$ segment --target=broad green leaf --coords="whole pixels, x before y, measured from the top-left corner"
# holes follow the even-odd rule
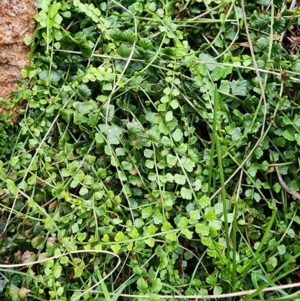
[[[170,100],[170,96],[166,95],[162,97],[161,97],[160,101],[164,104],[169,102]],[[166,105],[162,106],[165,107],[165,106]]]
[[[16,195],[18,190],[18,189],[13,180],[7,179],[6,181],[7,189],[14,195]]]
[[[208,210],[205,214],[205,219],[206,217],[207,221],[212,221],[216,220],[217,217],[216,216],[215,212],[211,210]]]
[[[175,88],[175,89],[172,90],[172,95],[176,97],[180,95],[180,91],[179,90]]]
[[[223,208],[223,203],[216,203],[214,207],[214,208],[216,215],[220,215],[219,214],[223,213],[224,209]],[[249,190],[250,194],[251,196],[252,194],[252,190]],[[246,193],[246,195],[248,191],[247,189]]]
[[[90,97],[92,93],[90,88],[85,84],[80,84],[82,85],[78,86],[78,92],[79,92],[81,96],[88,100]],[[93,110],[96,105],[97,104],[92,105],[94,104],[87,102],[83,103],[85,104],[87,113],[88,113],[92,110]]]
[[[198,210],[192,210],[189,212],[190,218],[189,224],[190,223],[191,223],[192,220],[194,224],[194,221],[196,221],[200,220],[200,211]]]
[[[184,187],[182,187],[180,193],[183,199],[191,200],[192,198],[192,190]]]
[[[180,185],[184,185],[186,182],[186,176],[184,175],[179,174],[175,174],[174,179],[175,183],[179,184]]]
[[[122,38],[126,41],[132,43],[134,43],[135,42],[137,38],[135,33],[131,30],[127,29],[128,30],[122,31]]]
[[[149,207],[143,208],[142,211],[142,218],[145,219],[146,219],[152,216],[153,212],[153,209],[150,205]]]
[[[187,152],[188,148],[187,144],[183,143],[181,143],[177,148],[176,146],[176,150],[180,153],[182,154]]]
[[[288,236],[292,238],[296,237],[295,236],[295,231],[291,228],[290,227],[287,231]]]
[[[181,164],[185,170],[186,169],[188,172],[192,172],[195,167],[195,163],[191,160],[188,158],[184,156],[183,158],[182,156],[181,160],[180,158]]]
[[[166,111],[165,118],[166,122],[168,122],[172,120],[173,118],[173,112],[172,111],[168,111],[167,113]]]
[[[60,258],[60,263],[63,265],[67,265],[69,262],[69,258],[66,256],[64,256]]]
[[[286,129],[283,133],[283,137],[288,140],[290,141],[294,141],[295,140],[293,135],[287,130]]]
[[[274,144],[280,147],[284,147],[286,143],[286,139],[285,139],[282,137],[277,137],[273,139]]]
[[[241,129],[237,127],[233,129],[230,133],[231,136],[233,141],[238,141],[241,137],[242,136]]]
[[[192,239],[193,237],[193,232],[191,231],[187,228],[183,228],[182,230],[181,228],[181,233],[188,239]]]
[[[138,238],[140,235],[137,229],[135,228],[133,228],[130,232],[129,234],[131,238],[132,237],[134,239]]]
[[[158,229],[156,228],[158,227],[156,227],[152,224],[148,226],[146,230],[146,234],[148,235],[152,235],[156,233]]]
[[[246,96],[247,94],[247,80],[244,80],[240,79],[238,80],[233,80],[230,84],[233,95],[238,96]]]
[[[177,157],[171,154],[168,154],[166,158],[167,160],[168,167],[172,167],[176,165],[177,159]]]
[[[202,187],[202,183],[199,179],[197,180],[192,183],[193,189],[195,191],[199,191]]]
[[[105,83],[102,88],[104,92],[105,91],[112,91],[113,87],[111,83]]]
[[[31,242],[32,247],[39,250],[43,250],[42,249],[44,246],[46,240],[45,236],[41,235],[37,235],[39,236],[34,237]]]
[[[165,95],[169,95],[173,92],[172,91],[170,87],[166,87],[163,91],[163,92]]]
[[[289,125],[293,124],[293,123],[289,117],[285,116],[283,118],[283,122],[287,125]]]
[[[300,115],[299,114],[295,114],[293,120],[293,122],[299,129],[300,125]]]
[[[130,188],[127,184],[123,184],[123,192],[127,197],[131,197],[132,193],[132,192]]]
[[[278,193],[278,191],[279,193],[281,189],[281,185],[279,183],[275,183],[272,187],[274,190],[274,191]]]
[[[170,106],[173,107],[171,108],[175,110],[176,109],[179,107],[179,102],[175,99],[174,99],[170,102]]]
[[[188,226],[189,224],[189,220],[184,216],[183,218],[182,216],[177,225],[179,228],[184,228]]]
[[[122,241],[126,239],[126,237],[123,232],[118,232],[115,236],[115,241],[117,242]]]
[[[20,290],[19,288],[14,285],[13,286],[12,284],[7,287],[7,294],[10,298],[12,301],[16,301],[20,300],[19,296]]]
[[[163,232],[168,231],[173,229],[172,225],[168,222],[164,222],[161,229]]]
[[[58,295],[59,297],[63,295],[64,291],[64,288],[60,286],[61,287],[57,287],[59,288],[56,290],[57,297]]]
[[[274,18],[274,22],[273,27],[275,32],[276,31],[278,33],[283,33],[285,29],[286,23],[286,22],[285,18],[281,17],[276,17]],[[275,46],[274,48],[277,46],[273,45]]]
[[[79,227],[78,223],[76,223],[72,225],[71,230],[72,228],[72,233],[77,233],[79,231]]]
[[[178,126],[178,121],[176,117],[175,119],[174,115],[171,121],[170,119],[169,123],[168,121],[166,125],[170,131],[171,132],[175,130]]]
[[[143,278],[139,278],[137,282],[137,287],[140,292],[144,293],[148,293],[148,284]]]
[[[218,295],[222,294],[223,290],[221,286],[214,286],[213,293],[214,295]]]
[[[204,246],[211,247],[213,246],[213,242],[210,236],[201,236],[200,241],[201,239],[201,241]]]
[[[92,49],[89,42],[88,41],[84,39],[81,39],[76,41],[78,46],[81,51],[83,56],[88,58],[90,57],[92,53]]]
[[[52,218],[49,216],[48,215],[45,219],[44,224],[45,228],[50,231],[52,231],[56,230],[56,225]]]
[[[144,156],[147,158],[151,158],[152,157],[154,153],[153,150],[147,149],[145,149],[144,152]]]
[[[166,182],[172,183],[174,181],[174,177],[171,173],[168,173],[164,176],[166,180]]]
[[[147,238],[145,241],[145,245],[146,243],[149,247],[153,248],[155,244],[155,238],[151,237]]]
[[[151,291],[155,293],[157,293],[161,291],[162,289],[162,283],[160,278],[156,278],[153,282],[152,284]]]
[[[134,224],[136,228],[140,228],[143,227],[144,223],[144,222],[141,218],[137,218],[137,220],[136,218]]]
[[[256,42],[255,46],[260,50],[264,50],[268,48],[269,46],[269,40],[265,37],[260,37]]]
[[[280,255],[284,255],[286,252],[286,246],[284,245],[279,245],[277,248]]]
[[[210,205],[211,201],[210,203],[210,198],[208,196],[204,195],[198,200],[197,201],[197,202],[201,208],[204,208]]]
[[[91,185],[93,182],[93,177],[89,175],[85,175],[84,177],[83,184],[86,185]]]
[[[51,82],[58,82],[61,78],[59,74],[55,71],[53,71],[45,70],[41,72],[40,73],[39,75],[40,79]]]
[[[227,75],[232,73],[232,67],[227,66],[217,65],[214,69],[212,73],[211,72],[211,77],[213,81],[218,81],[223,78],[226,78]]]
[[[160,138],[160,136],[159,132],[153,129],[151,129],[146,132],[146,133],[149,139],[150,140],[154,142],[159,142]]]
[[[26,181],[21,181],[23,182],[19,183],[19,188],[24,191],[27,191],[28,187],[28,183],[27,185]]]
[[[45,0],[41,1],[37,1],[37,7],[41,8],[43,11],[48,12],[49,10],[50,5],[51,7],[51,0]],[[76,0],[78,1],[80,0]]]
[[[221,83],[220,88],[219,86],[218,92],[223,93],[227,95],[229,95],[230,89],[230,84],[228,80],[222,80]]]
[[[214,286],[217,284],[217,278],[212,275],[210,275],[206,278],[206,282],[211,285]]]
[[[258,169],[257,166],[253,165],[252,165],[248,168],[247,172],[251,175],[249,176],[255,177]]]
[[[15,157],[11,157],[11,159],[9,161],[10,165],[14,167],[19,163],[19,157],[17,156],[13,156]]]
[[[115,145],[119,145],[120,143],[120,135],[122,134],[122,130],[119,128],[115,126],[112,126],[108,131],[107,138],[110,144]]]
[[[32,176],[28,178],[27,183],[30,185],[35,185],[37,182],[37,177],[34,173]],[[65,177],[67,176],[63,174],[65,173],[62,172],[62,176],[66,176]]]
[[[158,178],[160,182],[160,183],[165,184],[168,182],[170,182],[170,183],[174,181],[174,180],[173,176],[169,173],[166,175],[160,175]]]
[[[256,191],[253,195],[254,200],[257,202],[259,202],[261,199],[261,197]]]
[[[159,125],[159,129],[160,133],[165,134],[163,135],[168,135],[170,132],[169,128],[167,124],[168,123],[160,122]]]
[[[125,150],[122,148],[116,148],[115,152],[116,154],[116,156],[125,156]]]
[[[89,191],[88,191],[87,187],[83,186],[82,186],[79,191],[79,195],[83,196],[84,195],[88,194]]]
[[[262,148],[258,147],[260,148],[255,149],[254,154],[256,158],[256,159],[260,159],[263,155],[263,151]]]
[[[178,142],[181,141],[182,137],[183,139],[183,134],[181,130],[180,129],[176,129],[172,134],[172,138],[173,136],[174,141]]]
[[[214,220],[209,222],[209,226],[211,230],[213,227],[213,229],[218,231],[221,230],[223,222],[221,221],[224,220],[224,219],[222,216],[222,220]],[[229,213],[229,215],[228,222],[232,221],[233,221],[234,215],[231,213]],[[229,220],[230,218],[230,221]]]
[[[146,50],[151,50],[153,49],[153,45],[150,39],[146,38],[140,38],[138,42],[138,45]]]
[[[147,159],[145,162],[145,166],[150,169],[153,169],[155,164],[154,161],[150,160]]]
[[[164,218],[161,212],[159,211],[161,210],[156,210],[153,215],[153,222],[158,225],[163,223],[164,219]]]
[[[266,263],[267,269],[269,272],[274,270],[276,267],[278,263],[278,261],[276,257],[275,256],[271,256]]]
[[[86,232],[79,232],[78,234],[77,232],[77,237],[78,241],[82,243],[83,242],[85,241],[87,234]]]
[[[163,136],[161,140],[161,144],[168,148],[173,148],[173,144],[174,145],[172,140],[168,137],[167,136]],[[172,167],[171,165],[170,167]]]
[[[204,64],[209,70],[213,71],[212,70],[217,66],[214,64],[211,63],[216,61],[215,60],[211,55],[210,55],[206,53],[200,53],[199,58],[199,59],[203,65]]]
[[[121,249],[121,248],[120,244],[115,244],[111,245],[111,247],[112,251],[116,254],[118,254]]]
[[[168,191],[163,191],[162,190],[161,195],[163,201],[164,207],[165,205],[165,210],[171,210],[173,207],[175,198],[174,197],[173,193],[167,192]]]
[[[168,232],[165,236],[166,240],[172,241],[174,242],[178,240],[176,232],[170,232],[169,234]]]
[[[121,164],[122,168],[125,170],[131,171],[133,168],[133,164],[130,162],[126,161],[122,161]],[[148,162],[152,162],[153,161],[147,160]],[[154,166],[154,161],[153,164]]]

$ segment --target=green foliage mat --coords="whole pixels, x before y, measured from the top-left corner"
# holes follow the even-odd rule
[[[25,103],[18,124],[12,125],[3,122],[0,127],[0,175],[1,179],[0,244],[0,300],[61,300],[206,300],[219,297],[228,300],[297,300],[297,289],[293,288],[299,280],[299,230],[298,200],[285,192],[274,170],[277,165],[287,186],[295,191],[299,190],[300,107],[299,103],[300,65],[297,46],[286,49],[284,39],[297,28],[300,10],[281,0],[238,1],[208,0],[165,1],[127,0],[102,2],[90,0],[57,1],[39,0],[35,37],[25,37],[25,43],[31,47],[32,64],[22,71],[25,78],[14,93],[13,104],[3,101],[8,107]]]

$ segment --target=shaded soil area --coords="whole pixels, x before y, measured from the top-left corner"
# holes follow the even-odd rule
[[[284,33],[282,41],[284,46],[290,53],[294,53],[298,51],[300,44],[300,28],[298,24],[295,24],[292,28],[288,30]],[[290,6],[290,8],[291,10],[299,8],[300,4],[300,0],[296,0],[298,1],[293,1]]]

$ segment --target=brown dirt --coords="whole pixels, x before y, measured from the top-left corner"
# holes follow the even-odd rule
[[[291,53],[297,53],[299,49],[300,43],[300,29],[299,25],[295,25],[293,29],[289,30],[288,30],[283,34],[282,41],[284,47]],[[299,8],[300,4],[300,0],[296,0],[298,1],[292,1],[290,8],[291,10],[295,10]]]
[[[23,42],[24,37],[27,33],[31,37],[35,28],[34,16],[36,13],[35,0],[1,0],[0,3],[0,98],[9,98],[13,89],[16,89],[16,79],[20,77],[20,70],[29,64],[28,53],[29,49]],[[0,114],[4,110],[0,104]]]

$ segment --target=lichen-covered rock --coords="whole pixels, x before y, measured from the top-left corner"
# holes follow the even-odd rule
[[[25,34],[32,36],[35,26],[34,16],[36,12],[35,0],[0,0],[0,98],[6,98],[10,96],[12,90],[16,88],[16,80],[20,75],[20,70],[29,63],[28,54],[29,49],[23,42]],[[4,109],[0,105],[0,114]]]

